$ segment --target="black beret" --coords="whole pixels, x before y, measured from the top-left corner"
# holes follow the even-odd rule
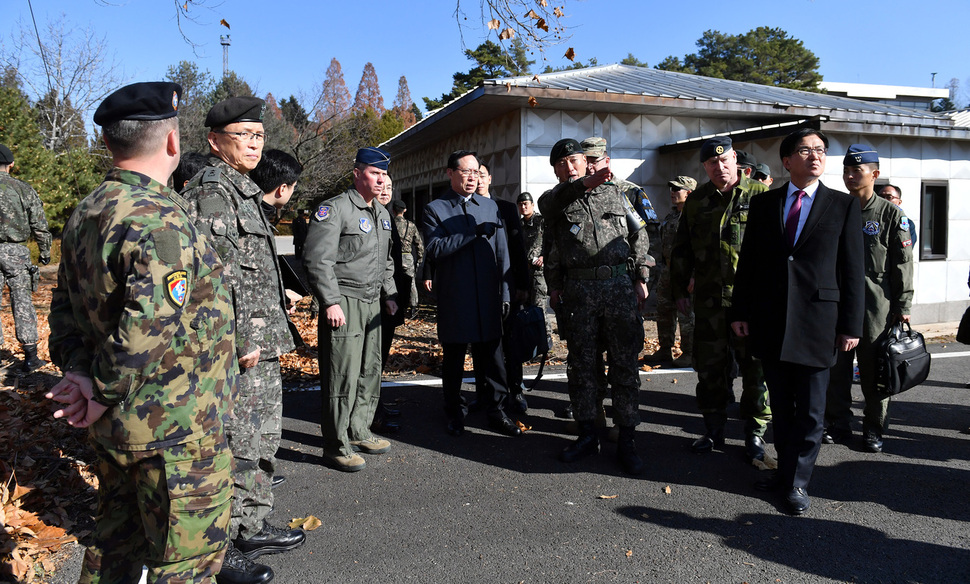
[[[5,145],[0,144],[0,165],[7,165],[13,163],[14,159],[13,154]]]
[[[533,202],[533,198],[531,194],[528,192],[523,192],[518,196],[517,200],[517,204],[525,201],[532,202]]]
[[[714,156],[719,156],[732,149],[732,145],[733,143],[730,137],[723,136],[709,139],[702,144],[700,152],[700,161],[703,162]]]
[[[397,200],[392,201],[391,206],[394,211],[403,211],[407,209],[407,205],[404,201],[400,199],[395,199]]]
[[[208,112],[204,124],[208,128],[222,127],[237,122],[262,122],[266,106],[264,100],[254,97],[230,97],[215,104]]]
[[[385,151],[376,147],[365,147],[358,150],[355,160],[355,164],[365,164],[387,171],[390,160],[390,155]]]
[[[737,158],[738,166],[745,166],[754,168],[757,164],[756,158],[752,155],[742,150],[736,150],[737,154]]]
[[[878,153],[872,147],[861,144],[851,144],[843,160],[843,166],[854,166],[860,164],[879,163]]]
[[[573,138],[559,140],[552,148],[550,156],[550,164],[555,165],[556,161],[561,158],[569,156],[573,154],[582,154],[585,152],[579,142],[574,139]]]
[[[170,82],[141,82],[128,85],[117,90],[104,99],[95,112],[93,121],[103,127],[122,120],[137,120],[146,121],[167,119],[176,116],[182,91],[180,84]]]

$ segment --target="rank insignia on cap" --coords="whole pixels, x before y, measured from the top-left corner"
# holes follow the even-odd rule
[[[900,230],[904,230],[908,231],[909,229],[909,222],[908,217],[904,216],[903,216],[900,222]]]
[[[372,224],[368,218],[360,218],[360,230],[365,233],[370,233],[372,229]]]
[[[878,222],[874,221],[866,221],[865,225],[863,230],[865,234],[870,235],[877,235],[880,230],[880,226]]]
[[[320,205],[314,215],[315,220],[320,221],[324,221],[328,219],[331,215],[332,209],[329,205]]]
[[[386,219],[382,219],[382,225],[384,230],[389,230],[391,229],[391,225],[390,220]]]
[[[715,148],[716,155],[720,155],[724,153],[724,147],[720,145]]]
[[[184,270],[178,270],[168,274],[165,278],[165,285],[167,296],[176,308],[182,308],[187,294],[188,283],[187,278],[187,272]]]

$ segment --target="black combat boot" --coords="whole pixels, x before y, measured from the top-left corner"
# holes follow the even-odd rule
[[[568,463],[577,461],[582,458],[599,452],[599,442],[594,421],[583,421],[578,423],[579,436],[577,440],[562,451],[559,457],[560,461]]]
[[[644,464],[636,449],[635,438],[635,426],[620,426],[616,455],[619,463],[624,472],[633,475],[638,475],[642,473],[644,469]]]
[[[705,434],[693,442],[691,446],[692,451],[699,454],[709,453],[716,448],[721,448],[724,444],[724,428],[726,421],[726,415],[710,414],[704,414],[704,418],[706,429]]]
[[[22,367],[22,371],[25,373],[29,373],[37,370],[47,364],[47,361],[40,359],[37,354],[37,344],[24,344],[23,349],[25,354],[25,358]]]
[[[247,557],[230,542],[227,549],[221,571],[216,576],[216,584],[265,584],[273,580],[275,574],[270,567],[255,562]]]

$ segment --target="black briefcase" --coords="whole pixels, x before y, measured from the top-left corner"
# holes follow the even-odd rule
[[[930,355],[926,349],[923,335],[913,331],[908,323],[897,323],[891,327],[885,339],[876,345],[876,388],[879,393],[886,397],[898,394],[922,383],[928,377],[931,360]]]
[[[970,307],[968,307],[963,316],[960,322],[956,337],[957,341],[963,344],[970,344]]]

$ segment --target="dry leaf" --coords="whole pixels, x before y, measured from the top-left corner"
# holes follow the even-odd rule
[[[536,23],[535,27],[543,30],[548,33],[549,29],[549,28],[545,20],[546,19],[540,18]]]
[[[183,4],[183,10],[186,11],[188,10],[188,2],[185,2],[184,6]]]
[[[535,97],[530,96],[528,100],[528,104],[532,107],[536,107],[538,103]]]
[[[670,486],[668,485],[664,487],[664,493],[667,494],[671,494],[672,491]]]
[[[564,55],[564,57],[572,61],[574,60],[575,54],[574,50],[572,47],[568,48]]]
[[[556,7],[553,11],[554,15],[559,18],[561,18],[564,16],[564,12],[562,11],[560,7]]]
[[[523,16],[528,17],[536,20],[540,19],[539,15],[533,10],[531,8],[530,11]]]
[[[630,549],[625,552],[625,556],[628,558],[632,557],[633,553],[633,551],[634,550]]]
[[[534,74],[533,78],[532,79],[533,82],[540,83],[540,80],[538,74]]]
[[[677,378],[673,378],[671,382],[673,384],[677,384],[678,382]]]
[[[302,529],[305,531],[311,531],[320,527],[322,523],[319,519],[312,515],[310,515],[304,518],[295,518],[290,521],[288,525],[291,529]]]
[[[518,420],[516,420],[516,425],[520,430],[523,434],[524,433],[532,429],[532,426],[527,426],[522,422]]]
[[[619,496],[617,495],[599,495],[598,498],[601,499],[615,499]]]
[[[540,5],[542,7],[546,7],[548,4],[547,0],[538,0],[538,5]]]
[[[516,32],[511,28],[507,28],[498,36],[502,40],[508,40],[514,38]]]
[[[231,30],[231,28],[229,24],[225,19],[221,19],[220,21],[220,25],[222,25]]]
[[[511,91],[512,86],[510,82],[506,82],[507,93]]]
[[[487,25],[489,30],[496,30],[500,27],[501,23],[498,19],[493,19],[489,21],[488,20]]]

